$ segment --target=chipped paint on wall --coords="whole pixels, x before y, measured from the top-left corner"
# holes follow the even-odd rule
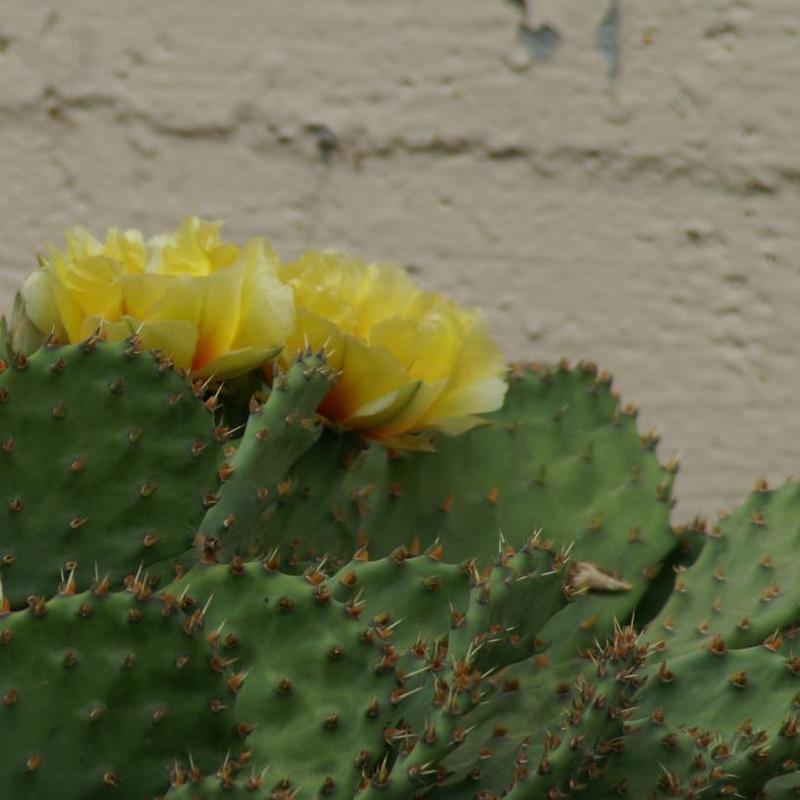
[[[619,30],[621,14],[620,5],[620,0],[609,0],[609,7],[597,26],[595,37],[595,46],[606,59],[608,64],[608,75],[610,79],[615,79],[619,76],[620,68],[620,57]]]
[[[525,23],[520,23],[518,27],[518,35],[521,42],[535,60],[547,60],[552,56],[561,41],[561,34],[553,27],[545,23],[535,28],[530,27]]]
[[[506,0],[520,12],[520,21],[517,28],[517,35],[532,61],[546,61],[552,59],[567,34],[572,41],[581,35],[581,31],[570,31],[566,34],[562,33],[563,28],[546,18],[547,10],[554,10],[545,4],[545,12],[540,12],[537,0]],[[610,81],[618,78],[620,71],[620,40],[619,31],[621,19],[621,0],[607,0],[606,8],[596,25],[593,34],[593,47],[603,56],[607,63],[607,74]],[[587,38],[587,46],[591,46]]]

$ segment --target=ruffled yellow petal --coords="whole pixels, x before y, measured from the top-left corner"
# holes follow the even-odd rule
[[[235,266],[220,270],[197,280],[202,296],[201,311],[197,319],[199,339],[193,362],[193,369],[201,369],[210,362],[220,357],[232,349],[239,324],[244,276],[244,266],[240,263]]]
[[[379,323],[402,316],[407,308],[412,305],[420,294],[419,290],[403,270],[393,267],[381,267],[373,264],[362,268],[363,274],[355,304],[358,320],[354,333],[365,339],[370,339],[372,331]]]
[[[124,314],[134,317],[145,318],[153,307],[165,296],[175,281],[175,277],[164,275],[137,272],[132,274],[123,274],[116,280],[122,292]]]
[[[344,332],[355,332],[358,320],[357,312],[354,307],[358,294],[361,280],[360,263],[352,259],[343,258],[334,253],[311,252],[304,255],[297,261],[281,266],[280,277],[294,288],[296,306],[304,308],[318,316],[331,322]]]
[[[310,253],[284,267],[263,239],[253,239],[241,249],[220,239],[220,223],[189,217],[173,233],[144,240],[139,232],[111,229],[102,243],[81,227],[66,233],[66,252],[49,248],[39,271],[26,282],[21,298],[16,341],[37,341],[24,331],[56,332],[75,342],[101,328],[104,336],[117,339],[138,332],[145,347],[160,349],[193,375],[224,377],[257,368],[276,356],[281,344],[284,364],[303,348],[324,349],[340,378],[322,402],[321,412],[339,425],[398,446],[426,448],[429,437],[419,436],[420,431],[462,432],[481,422],[479,415],[500,406],[505,389],[503,360],[480,313],[463,309],[439,295],[420,290],[402,270],[364,262],[336,253]]]
[[[330,414],[332,418],[346,425],[351,417],[355,418],[387,413],[393,407],[400,407],[409,398],[401,392],[408,380],[407,373],[387,349],[370,347],[356,337],[347,335],[342,340],[344,351],[340,363],[341,375],[321,406],[323,413]]]
[[[434,317],[423,317],[419,319],[391,319],[378,324],[370,336],[370,343],[387,347],[406,368],[414,379],[430,382],[436,382],[450,377],[461,348],[460,329],[450,323],[448,319],[438,315]]]
[[[40,329],[33,324],[26,313],[25,303],[19,290],[15,296],[12,312],[10,326],[6,321],[4,317],[0,316],[0,333],[10,345],[12,352],[30,353],[38,349],[46,341],[47,337]]]
[[[374,421],[369,427],[370,435],[380,439],[388,439],[397,436],[406,431],[415,431],[420,430],[424,427],[423,423],[427,410],[443,389],[445,381],[441,380],[434,383],[429,383],[422,381],[416,381],[413,385],[417,388],[405,407],[398,407],[394,415],[381,420]]]
[[[449,393],[443,392],[440,401],[432,405],[423,427],[433,427],[444,430],[454,430],[458,425],[457,420],[470,413],[488,413],[501,407],[507,390],[507,383],[501,377],[490,377],[471,385],[466,386],[455,392]]]
[[[445,388],[454,360],[458,353],[458,341],[447,326],[438,326],[401,319],[391,319],[380,323],[371,336],[371,343],[387,348],[407,370],[409,379],[417,384],[418,388],[408,405],[399,409],[394,417],[383,420],[374,427],[371,434],[379,438],[395,435],[399,432],[421,428],[427,411]]]
[[[58,309],[53,290],[51,276],[42,270],[38,270],[28,276],[21,289],[21,298],[24,304],[24,313],[28,318],[40,331],[44,332],[48,327],[53,329],[59,337],[65,338],[66,333],[59,317]]]
[[[291,334],[287,337],[280,359],[282,367],[287,368],[296,354],[309,347],[314,351],[324,350],[327,356],[328,365],[333,372],[340,371],[346,347],[344,341],[345,335],[335,324],[312,313],[307,308],[299,307],[295,311],[295,326]]]
[[[158,349],[171,358],[177,369],[191,370],[198,339],[198,330],[196,324],[189,320],[173,319],[154,321],[146,320],[138,324],[135,328],[139,335],[141,344],[145,349]]]
[[[103,338],[109,341],[121,341],[131,336],[138,329],[135,321],[127,319],[109,322],[99,315],[90,315],[84,318],[81,328],[81,339],[85,339],[95,335],[99,335]]]
[[[348,427],[373,431],[373,435],[379,437],[378,431],[385,425],[392,424],[409,409],[414,413],[413,407],[422,387],[422,382],[407,382],[390,394],[357,409],[346,422]]]
[[[228,352],[193,372],[195,377],[223,376],[230,378],[257,369],[267,362],[273,361],[283,348],[279,345],[271,348],[263,348],[249,347]]]
[[[505,363],[501,352],[488,333],[488,324],[482,316],[474,312],[469,327],[464,331],[462,345],[447,387],[427,411],[426,426],[443,427],[445,420],[471,414],[489,413],[502,405],[507,387],[504,377]]]
[[[122,290],[116,279],[121,273],[119,264],[107,256],[91,256],[81,261],[76,262],[71,269],[63,273],[61,280],[66,289],[84,314],[96,314],[109,319],[115,319],[122,313],[123,301]]]
[[[119,262],[126,273],[137,273],[146,271],[148,258],[144,241],[140,232],[135,230],[122,231],[117,229],[109,229],[104,247],[104,253]]]
[[[199,320],[205,305],[205,287],[202,281],[184,276],[178,276],[167,282],[164,294],[149,307],[147,316],[150,321],[159,321],[178,320],[192,321]]]
[[[139,232],[110,229],[103,244],[81,227],[66,233],[66,252],[49,247],[38,271],[27,280],[21,305],[29,309],[17,323],[19,341],[33,341],[37,338],[21,334],[29,325],[46,334],[52,330],[73,343],[101,328],[104,336],[118,340],[138,330],[144,347],[160,349],[180,367],[199,375],[215,374],[219,379],[257,367],[274,356],[294,326],[293,289],[279,280],[277,257],[263,240],[253,240],[243,250],[220,240],[220,223],[191,218],[184,220],[176,232],[145,241]]]
[[[297,290],[300,294],[306,307],[312,306],[315,295],[321,291],[327,292],[341,299],[342,306],[353,305],[362,276],[360,263],[334,252],[317,252],[313,251],[304,254],[296,261],[281,265],[281,276],[284,281],[297,284]]]
[[[337,366],[342,377],[322,403],[321,412],[340,425],[399,448],[429,449],[431,437],[418,435],[420,431],[439,431],[455,435],[484,422],[478,415],[499,408],[505,394],[504,361],[480,313],[463,308],[439,295],[421,291],[401,269],[368,264],[334,253],[310,253],[281,269],[281,276],[294,287],[297,307],[296,327],[289,341],[297,348],[305,338],[316,344],[323,332],[345,350]]]
[[[82,325],[84,315],[78,303],[69,290],[64,285],[57,275],[51,273],[50,277],[53,296],[58,312],[58,319],[66,333],[68,340],[73,342],[80,341]],[[46,328],[42,327],[42,332],[46,332]]]
[[[67,248],[67,256],[70,261],[78,262],[93,256],[101,254],[103,249],[102,245],[84,226],[77,226],[65,233],[65,240]]]
[[[192,323],[197,331],[196,347],[191,364],[192,370],[199,370],[228,351],[236,331],[241,293],[243,270],[240,265],[228,270],[193,279],[182,275],[173,281],[162,298],[151,307],[147,316],[148,320],[162,322],[179,320]]]
[[[263,347],[270,344],[278,346],[290,335],[294,326],[294,312],[293,289],[278,279],[278,258],[263,239],[255,239],[248,242],[243,249],[242,256],[244,272],[241,288],[241,300],[237,330],[231,345],[232,349],[240,349],[248,347]]]
[[[173,236],[155,238],[154,243],[159,252],[155,271],[165,274],[203,276],[232,265],[239,259],[240,252],[237,246],[220,241],[220,231],[223,224],[219,221],[205,221],[195,217],[190,217],[183,220]]]

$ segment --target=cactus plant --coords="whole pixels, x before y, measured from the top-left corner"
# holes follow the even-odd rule
[[[145,349],[136,335],[117,343],[96,335],[65,346],[14,325],[6,337],[0,381],[0,473],[6,506],[0,546],[0,796],[28,800],[45,797],[192,800],[254,797],[275,800],[529,800],[700,797],[788,798],[800,792],[800,668],[796,579],[798,487],[794,481],[772,492],[761,480],[742,508],[713,525],[671,525],[673,463],[659,464],[654,435],[637,431],[635,411],[610,390],[610,378],[590,364],[513,367],[504,406],[461,435],[433,434],[433,451],[391,449],[417,439],[368,437],[393,428],[386,411],[365,414],[369,427],[325,425],[318,411],[348,359],[307,348],[269,368],[222,384]],[[413,395],[410,366],[402,390]]]

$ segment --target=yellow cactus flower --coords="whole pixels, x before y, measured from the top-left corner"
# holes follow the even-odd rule
[[[399,449],[422,449],[430,446],[428,438],[418,433],[437,430],[453,435],[461,433],[483,422],[477,415],[498,409],[502,404],[506,389],[504,358],[489,333],[487,321],[479,309],[465,309],[439,295],[421,291],[401,268],[365,263],[338,253],[312,252],[280,268],[281,277],[295,289],[296,325],[282,357],[287,358],[305,345],[328,350],[332,368],[340,371],[340,378],[323,401],[319,412],[346,430],[354,430]]]
[[[277,354],[294,324],[293,290],[278,278],[278,258],[263,238],[250,240],[242,247],[220,241],[220,224],[192,217],[184,220],[176,232],[145,241],[139,231],[108,230],[105,242],[98,242],[85,228],[76,228],[66,234],[66,252],[50,247],[40,261],[40,269],[28,277],[22,289],[12,329],[14,347],[30,342],[32,329],[44,337],[54,331],[62,341],[78,342],[100,329],[105,337],[118,341],[137,331],[145,348],[161,350],[194,376],[228,377],[256,368]]]

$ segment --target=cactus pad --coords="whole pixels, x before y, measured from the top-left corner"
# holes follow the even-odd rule
[[[250,414],[242,437],[230,445],[226,460],[220,469],[222,484],[215,502],[203,521],[201,531],[204,542],[210,539],[219,542],[226,558],[236,553],[263,554],[268,543],[260,537],[259,518],[268,513],[272,500],[288,490],[291,483],[289,470],[296,460],[316,442],[323,429],[316,415],[317,406],[331,385],[332,377],[322,353],[315,355],[307,351],[299,355],[287,372],[276,374],[268,399],[261,405],[254,396],[250,404]]]
[[[92,338],[80,346],[44,347],[28,358],[20,356],[0,374],[0,479],[3,521],[0,525],[0,578],[12,607],[20,607],[28,596],[52,596],[70,576],[83,586],[89,586],[97,566],[116,586],[140,565],[166,560],[189,547],[203,512],[202,498],[215,482],[216,460],[212,418],[186,380],[150,353],[139,353],[134,343],[107,344]]]
[[[572,557],[618,573],[630,590],[604,597],[590,596],[573,605],[549,636],[559,648],[563,640],[557,630],[577,630],[580,635],[564,646],[567,658],[611,632],[613,617],[625,618],[656,576],[664,559],[682,543],[668,523],[675,466],[662,467],[654,455],[656,436],[636,431],[635,408],[621,405],[610,387],[610,379],[588,364],[572,370],[564,364],[551,369],[523,368],[514,369],[505,407],[489,417],[489,424],[457,438],[438,437],[435,453],[392,453],[379,446],[362,447],[356,439],[328,433],[294,466],[292,493],[278,499],[264,522],[264,541],[286,547],[300,541],[300,551],[338,556],[367,543],[372,557],[386,555],[399,545],[415,550],[442,540],[450,559],[477,558],[485,563],[495,555],[498,533],[517,548],[537,529],[558,547],[573,546]]]
[[[128,798],[136,800],[167,790],[173,770],[193,768],[202,772],[216,768],[219,755],[231,750],[232,758],[244,747],[230,711],[229,672],[197,628],[198,617],[190,624],[168,606],[148,597],[145,586],[138,584],[137,595],[126,592],[107,594],[103,583],[93,591],[50,599],[31,598],[30,608],[0,616],[0,751],[3,755],[0,771],[0,796],[22,800],[49,798]]]
[[[744,648],[756,645],[795,625],[800,618],[798,609],[797,576],[800,565],[800,484],[794,480],[771,492],[764,482],[759,482],[756,489],[741,507],[707,531],[702,552],[693,566],[678,569],[673,595],[651,625],[647,636],[652,640],[663,639],[672,655],[717,645],[723,642],[729,648]]]

